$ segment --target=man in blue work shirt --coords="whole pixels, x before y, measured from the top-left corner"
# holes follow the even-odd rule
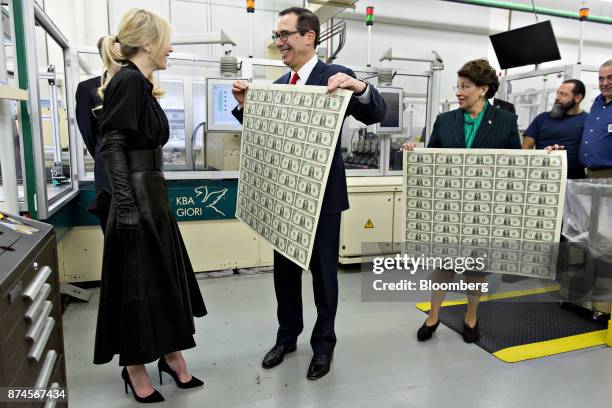
[[[523,149],[540,149],[557,144],[563,146],[567,152],[568,168],[568,179],[580,179],[585,177],[584,167],[580,162],[578,155],[586,119],[588,114],[582,110],[580,106],[586,91],[584,83],[576,79],[570,79],[565,81],[559,86],[554,105],[551,111],[542,113],[537,116],[525,131],[522,145]]]
[[[580,146],[579,155],[581,163],[587,168],[587,178],[612,178],[612,58],[601,66],[599,72],[599,88],[601,93],[595,100],[585,124],[583,139]]]

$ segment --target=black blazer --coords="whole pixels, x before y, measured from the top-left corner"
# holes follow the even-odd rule
[[[101,107],[103,102],[98,95],[97,90],[101,84],[101,77],[99,76],[80,82],[78,85],[75,98],[76,102],[76,121],[86,147],[90,154],[94,160],[94,179],[97,191],[100,192],[103,188],[111,192],[111,186],[105,171],[100,150],[102,139],[101,131],[99,123],[102,113]]]
[[[502,109],[498,109],[492,106],[488,106],[482,121],[473,141],[472,148],[505,149],[521,149],[521,145],[517,125],[517,115],[511,113]],[[461,109],[458,109],[438,115],[434,124],[431,136],[427,147],[434,148],[466,148],[465,142],[464,125],[464,111]]]
[[[493,106],[496,108],[500,109],[505,110],[514,114],[516,113],[515,106],[511,103],[500,99],[494,98],[493,101]]]
[[[92,111],[92,109],[98,106],[102,107],[102,100],[97,94],[97,89],[101,84],[101,77],[97,76],[86,80],[79,83],[76,92],[76,121],[87,149],[93,158],[95,155],[95,147],[97,143],[97,137],[100,133],[97,124],[97,120]]]
[[[324,195],[321,212],[322,215],[336,214],[349,208],[345,169],[341,151],[341,144],[339,139],[336,146]],[[348,106],[345,117],[351,115],[356,119],[368,125],[380,122],[386,114],[386,104],[374,86],[368,85],[370,89],[370,103],[365,104],[352,97]],[[306,85],[312,85],[327,86],[328,79],[335,74],[341,72],[356,77],[353,71],[343,66],[332,64],[327,64],[319,60],[307,80]],[[291,71],[274,81],[275,84],[289,84]],[[236,108],[231,112],[242,124],[243,111]]]

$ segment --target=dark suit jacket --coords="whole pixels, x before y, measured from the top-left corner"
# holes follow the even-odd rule
[[[514,104],[511,103],[500,99],[494,98],[493,101],[493,106],[496,108],[505,110],[514,114],[517,113],[515,109]]]
[[[93,109],[102,106],[102,101],[98,95],[97,90],[101,83],[101,77],[99,76],[80,82],[78,85],[76,93],[76,121],[86,147],[95,162],[94,167],[94,177],[96,188],[98,192],[104,189],[111,191],[111,186],[104,169],[102,157],[100,151],[102,137],[98,120],[101,116],[101,109],[97,110],[98,114],[94,115]]]
[[[517,116],[507,111],[488,106],[482,121],[473,141],[472,148],[505,149],[521,149],[521,145],[517,125]],[[460,109],[454,110],[438,115],[434,124],[431,136],[427,147],[434,148],[466,148],[465,142],[464,125],[464,111]]]
[[[338,213],[349,208],[345,169],[341,153],[341,144],[339,139],[336,145],[322,204],[321,214],[326,215]],[[383,99],[375,88],[369,85],[370,89],[370,102],[365,104],[352,97],[348,106],[345,117],[351,115],[356,119],[368,125],[380,122],[386,114],[386,105]],[[314,68],[305,85],[327,86],[328,79],[335,74],[341,72],[356,77],[353,71],[343,66],[332,64],[326,64],[319,61]],[[275,81],[276,84],[288,84],[292,73],[288,72]],[[235,108],[232,113],[242,123],[243,111]]]

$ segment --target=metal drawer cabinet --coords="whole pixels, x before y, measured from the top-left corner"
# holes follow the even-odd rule
[[[23,235],[13,231],[0,229],[0,387],[28,387],[37,388],[66,387],[66,382],[59,287],[56,238],[52,226],[26,219],[22,220],[40,231],[34,235]],[[32,402],[19,405],[35,407],[54,405]],[[67,403],[56,403],[57,408]],[[21,220],[21,218],[10,216],[15,219]]]

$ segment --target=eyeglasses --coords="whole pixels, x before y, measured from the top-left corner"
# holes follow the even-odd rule
[[[465,91],[475,86],[474,84],[468,83],[463,83],[459,84],[455,85],[457,86],[453,86],[453,90],[455,91],[459,90],[461,91]]]
[[[279,33],[275,32],[272,33],[272,41],[276,41],[280,38],[283,42],[287,41],[288,37],[291,35],[299,33],[299,29],[295,31],[283,31]]]

